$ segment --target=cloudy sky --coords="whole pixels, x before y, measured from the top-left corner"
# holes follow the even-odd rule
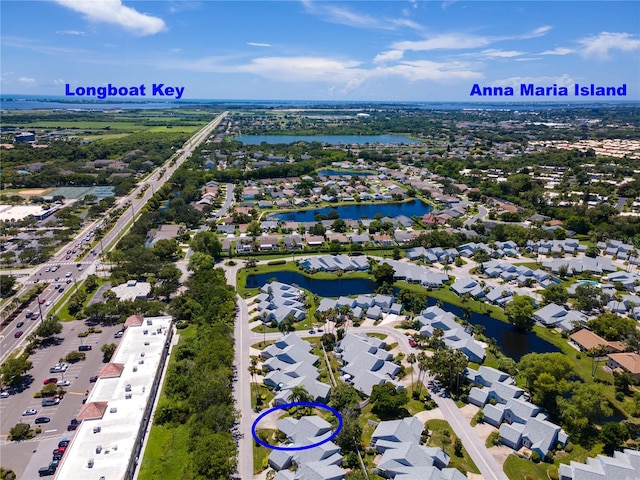
[[[473,85],[510,87],[529,82],[540,86],[586,84],[613,86],[627,85],[627,100],[640,100],[640,1],[495,1],[345,1],[179,1],[69,0],[30,1],[4,0],[0,3],[1,33],[1,93],[63,95],[65,87],[112,85],[125,86],[158,83],[185,88],[184,99],[265,99],[443,101],[480,100],[469,96]]]

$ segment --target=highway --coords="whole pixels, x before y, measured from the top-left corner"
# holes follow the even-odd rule
[[[103,220],[99,219],[84,228],[73,241],[61,248],[56,255],[46,263],[34,268],[24,283],[24,288],[15,295],[19,296],[23,294],[37,282],[44,282],[50,285],[39,297],[46,301],[51,299],[54,304],[48,307],[40,305],[45,316],[55,305],[54,300],[58,300],[60,295],[53,288],[58,282],[65,290],[73,286],[74,282],[85,279],[88,274],[98,273],[99,260],[103,250],[108,251],[130,228],[134,219],[152,196],[172,175],[201,143],[208,138],[211,133],[227,115],[226,110],[196,133],[164,164],[156,169],[127,196],[119,200],[115,206],[129,205],[111,229],[93,248],[95,254],[81,254],[81,242],[93,233]],[[23,313],[0,333],[0,364],[4,361],[10,353],[24,345],[31,331],[36,327],[38,322],[25,320]],[[20,321],[26,322],[21,329],[24,333],[19,339],[15,339],[16,325]],[[38,311],[38,303],[36,299],[26,308],[32,311]],[[57,271],[50,271],[57,266]],[[66,280],[72,280],[67,285]]]

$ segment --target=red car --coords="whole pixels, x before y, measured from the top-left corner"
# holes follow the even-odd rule
[[[47,299],[40,299],[38,300],[40,304],[44,304],[46,300]]]
[[[409,344],[411,347],[415,347],[417,344],[413,338],[409,338],[408,340]]]
[[[49,378],[45,380],[44,380],[43,384],[46,385],[50,383],[56,383],[58,382],[58,378],[52,377],[53,378]]]
[[[16,338],[20,338],[23,334],[25,332],[21,331],[17,331],[16,333],[15,331],[14,337]]]

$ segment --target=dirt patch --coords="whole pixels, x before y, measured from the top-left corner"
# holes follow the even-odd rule
[[[18,192],[21,195],[40,195],[48,191],[48,189],[29,189],[27,190],[22,190]]]
[[[445,420],[444,416],[442,412],[439,408],[430,410],[418,412],[415,416],[419,419],[418,420],[424,424],[428,421],[434,419]]]
[[[481,440],[485,442],[491,433],[498,430],[496,428],[487,423],[478,423],[473,429]]]
[[[513,449],[510,448],[504,445],[500,446],[496,446],[489,449],[489,451],[499,465],[503,466],[508,456],[514,453]]]
[[[460,407],[460,411],[467,420],[471,421],[471,419],[475,416],[479,409],[480,408],[472,404],[468,404],[461,408]]]

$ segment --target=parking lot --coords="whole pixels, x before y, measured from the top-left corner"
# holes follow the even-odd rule
[[[2,446],[3,467],[13,469],[20,478],[30,479],[38,477],[38,469],[48,465],[51,460],[53,450],[57,447],[58,441],[64,438],[71,438],[73,431],[67,432],[67,426],[80,410],[86,391],[91,389],[94,384],[89,381],[90,377],[98,374],[103,364],[102,345],[109,343],[119,343],[120,339],[114,338],[114,334],[121,329],[123,325],[103,326],[94,326],[103,331],[99,334],[91,334],[84,338],[79,338],[78,333],[87,331],[89,327],[84,322],[75,321],[63,324],[63,332],[57,337],[61,340],[55,344],[35,350],[29,358],[34,367],[27,374],[28,380],[21,391],[11,391],[9,398],[0,398],[0,442]],[[65,387],[66,393],[58,405],[42,407],[42,399],[33,397],[34,393],[42,389],[44,380],[51,378],[69,381],[69,386]],[[42,433],[31,440],[20,442],[11,442],[7,439],[10,429],[18,423],[29,423],[33,429],[38,426],[42,428]],[[91,350],[85,351],[86,359],[69,365],[65,372],[50,373],[50,369],[71,351],[78,351],[79,345],[91,345]],[[34,423],[35,419],[42,416],[49,417],[51,422],[38,425]],[[22,416],[22,412],[28,409],[38,410],[35,415]]]

